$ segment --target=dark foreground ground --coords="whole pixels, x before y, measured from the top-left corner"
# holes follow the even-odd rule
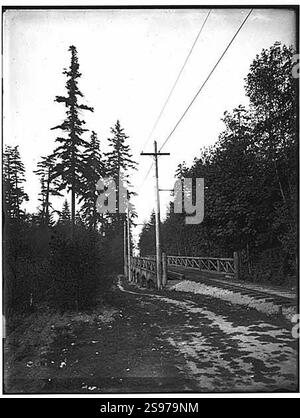
[[[130,286],[119,276],[109,297],[110,306],[100,307],[89,313],[61,315],[54,315],[44,311],[31,316],[23,326],[10,335],[5,344],[4,379],[5,393],[95,393],[232,392],[276,392],[297,391],[297,340],[290,334],[293,324],[279,317],[268,317],[254,310],[230,304],[219,299],[167,291],[160,293]]]

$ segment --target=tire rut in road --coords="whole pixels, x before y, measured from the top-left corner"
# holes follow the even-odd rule
[[[194,381],[199,391],[203,392],[254,391],[277,391],[282,390],[295,391],[297,387],[296,366],[297,351],[296,342],[292,339],[290,331],[272,323],[268,318],[251,311],[247,313],[253,320],[247,319],[245,326],[239,317],[239,308],[235,314],[232,306],[226,316],[226,304],[222,305],[224,309],[223,315],[205,307],[200,307],[193,301],[184,299],[178,300],[178,295],[173,299],[160,295],[125,289],[119,277],[118,286],[120,290],[138,296],[138,300],[148,309],[155,302],[156,308],[161,310],[160,334],[162,343],[171,345],[178,353],[177,358],[184,358],[184,370],[190,379]],[[171,316],[172,320],[166,322],[165,318]]]

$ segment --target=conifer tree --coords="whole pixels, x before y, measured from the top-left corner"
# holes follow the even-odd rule
[[[106,170],[101,151],[100,150],[100,142],[97,137],[96,133],[92,131],[91,137],[85,152],[85,163],[83,189],[82,195],[79,202],[83,202],[81,209],[82,216],[89,228],[96,229],[97,225],[101,218],[101,215],[97,211],[96,205],[97,201],[97,193],[96,186],[99,179],[105,177]]]
[[[41,159],[37,165],[37,170],[34,171],[40,178],[41,189],[39,195],[39,201],[41,204],[41,209],[39,213],[40,217],[41,224],[48,226],[51,222],[50,221],[51,216],[50,212],[50,208],[53,208],[50,200],[51,196],[63,196],[59,191],[60,183],[58,178],[53,177],[54,174],[55,158],[54,154],[46,157],[41,157]]]
[[[71,221],[71,214],[69,206],[67,199],[65,199],[63,205],[62,210],[60,213],[60,214],[58,222],[59,225],[69,225]]]
[[[3,157],[3,180],[5,200],[5,209],[7,217],[11,220],[15,220],[20,221],[24,216],[24,212],[21,207],[24,201],[28,201],[28,195],[25,193],[23,184],[25,181],[25,168],[20,156],[18,146],[13,147],[9,146],[6,146]]]
[[[115,126],[111,128],[112,138],[108,138],[109,146],[111,150],[107,153],[105,155],[107,159],[107,175],[113,178],[116,184],[117,190],[117,202],[116,211],[119,215],[119,184],[120,178],[124,182],[128,189],[131,185],[129,179],[129,171],[136,168],[137,163],[132,159],[132,155],[130,151],[130,146],[125,142],[129,138],[124,132],[124,130],[121,126],[118,119]],[[135,193],[131,192],[128,192],[128,197]],[[120,216],[117,217],[120,219]]]
[[[69,69],[64,69],[63,73],[67,78],[66,86],[67,92],[67,96],[56,96],[55,101],[59,103],[63,103],[67,109],[65,121],[51,129],[59,129],[68,135],[65,137],[57,137],[56,140],[60,145],[53,151],[57,161],[54,169],[55,173],[55,177],[61,177],[61,184],[60,189],[66,189],[71,192],[71,210],[72,232],[75,224],[76,200],[76,196],[80,195],[82,191],[82,180],[85,163],[83,150],[87,147],[88,143],[82,138],[83,133],[88,130],[84,128],[85,121],[80,118],[81,111],[86,110],[93,111],[93,108],[79,103],[79,99],[84,97],[79,89],[78,84],[78,80],[81,76],[79,69],[79,65],[76,47],[70,45],[69,50],[71,53],[71,63]]]

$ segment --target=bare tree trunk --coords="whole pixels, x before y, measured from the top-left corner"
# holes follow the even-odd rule
[[[47,190],[46,191],[46,193],[45,212],[45,221],[47,228],[49,225],[49,203],[50,185],[50,166],[48,169]]]
[[[278,168],[277,163],[275,158],[273,161],[275,169],[276,175],[277,180],[279,188],[282,198],[283,202],[287,205],[286,197],[285,196],[283,189],[282,182],[281,182],[278,170]]]
[[[74,238],[75,220],[75,198],[74,181],[73,184],[71,194],[71,235],[72,239]]]

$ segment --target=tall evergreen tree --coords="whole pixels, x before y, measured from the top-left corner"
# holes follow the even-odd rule
[[[3,178],[5,209],[6,214],[9,219],[20,221],[24,216],[24,212],[21,207],[24,201],[28,201],[28,195],[25,193],[23,184],[25,181],[25,168],[20,156],[18,146],[13,147],[9,146],[6,146],[3,156]]]
[[[96,186],[99,179],[105,177],[106,169],[102,154],[100,148],[100,142],[97,137],[96,133],[92,130],[90,141],[86,147],[85,156],[84,181],[83,186],[84,184],[82,195],[79,202],[83,202],[81,209],[81,212],[84,220],[90,228],[96,229],[98,222],[103,218],[97,211],[96,205],[97,199],[97,193]]]
[[[34,171],[40,178],[41,189],[39,193],[39,200],[41,204],[40,216],[40,220],[41,224],[49,226],[50,222],[50,209],[53,207],[50,200],[51,196],[63,196],[58,190],[60,186],[59,179],[54,177],[55,155],[49,155],[51,156],[41,157],[41,159],[37,165],[37,170]]]
[[[67,96],[56,96],[55,101],[59,103],[64,103],[67,109],[66,118],[62,124],[56,126],[51,129],[59,129],[68,134],[67,137],[57,137],[56,140],[60,145],[54,150],[54,155],[58,161],[54,169],[55,177],[60,177],[62,181],[60,189],[66,189],[71,192],[71,210],[72,232],[75,224],[76,200],[76,196],[80,195],[82,191],[82,180],[85,164],[83,150],[89,145],[82,137],[83,133],[88,130],[84,128],[85,121],[79,117],[82,110],[93,111],[93,108],[83,104],[79,104],[79,99],[84,97],[78,87],[78,80],[81,76],[79,69],[79,65],[76,47],[70,45],[69,50],[71,53],[71,63],[69,69],[64,69],[63,73],[67,78],[66,86],[67,92]]]
[[[117,203],[116,211],[118,215],[118,219],[120,219],[119,212],[119,182],[121,178],[124,183],[126,187],[130,189],[131,185],[129,179],[129,171],[136,168],[137,163],[132,159],[132,155],[130,151],[130,146],[125,142],[129,138],[124,132],[124,130],[121,126],[118,119],[115,126],[111,128],[112,137],[108,139],[109,145],[111,150],[107,153],[105,155],[107,159],[107,175],[113,178],[116,184],[117,190]],[[128,197],[134,193],[132,191],[128,191]]]
[[[69,225],[71,221],[71,214],[69,206],[67,199],[65,199],[63,205],[62,210],[60,213],[60,214],[58,222],[59,225]]]

